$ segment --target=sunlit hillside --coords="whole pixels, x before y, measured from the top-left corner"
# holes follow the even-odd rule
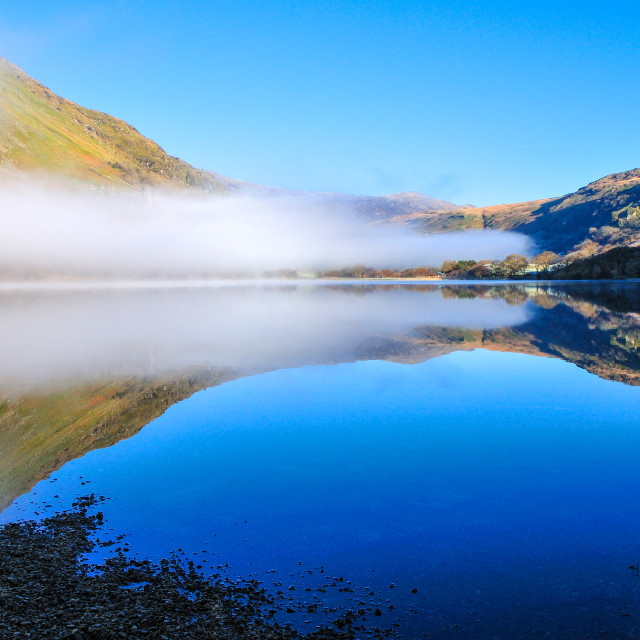
[[[619,246],[633,245],[640,242],[640,168],[620,173],[612,174],[593,182],[573,193],[558,197],[519,203],[470,208],[466,207],[451,211],[431,211],[396,217],[394,222],[415,225],[425,233],[467,229],[494,229],[515,231],[531,237],[541,249],[563,253],[578,252],[579,257],[586,257]]]
[[[23,170],[39,170],[53,172],[73,178],[100,184],[128,186],[147,185],[182,187],[198,187],[211,192],[226,191],[226,187],[211,173],[197,169],[183,161],[164,152],[160,146],[140,134],[135,128],[123,121],[103,113],[83,108],[57,95],[0,56],[0,164]]]

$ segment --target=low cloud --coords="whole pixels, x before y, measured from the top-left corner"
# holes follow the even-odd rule
[[[126,277],[200,277],[240,273],[257,275],[265,271],[282,269],[319,270],[362,264],[377,268],[402,268],[425,265],[437,266],[445,259],[500,259],[510,253],[528,253],[531,245],[526,237],[518,234],[484,231],[431,235],[420,235],[407,228],[384,225],[369,225],[350,210],[299,197],[265,198],[242,196],[207,196],[154,190],[123,192],[36,180],[12,172],[0,177],[0,216],[3,231],[0,237],[0,270],[4,277],[73,276]]]

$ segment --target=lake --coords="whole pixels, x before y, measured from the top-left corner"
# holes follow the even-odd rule
[[[291,620],[304,631],[340,610],[364,601],[380,609],[379,625],[395,625],[399,638],[613,638],[640,636],[640,581],[629,567],[640,558],[640,516],[636,504],[640,489],[640,283],[464,283],[250,283],[3,287],[0,291],[0,383],[3,389],[0,410],[0,522],[46,515],[90,491],[110,498],[100,507],[110,528],[127,535],[122,544],[138,555],[159,559],[178,549],[207,571],[257,579],[291,608]]]

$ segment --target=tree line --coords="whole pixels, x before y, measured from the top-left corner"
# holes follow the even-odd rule
[[[521,254],[510,254],[500,261],[486,260],[477,261],[472,259],[452,260],[445,260],[440,267],[422,266],[400,270],[388,269],[377,269],[363,265],[355,265],[323,272],[319,276],[329,278],[436,278],[443,277],[449,279],[518,279],[529,275],[546,276],[554,269],[563,264],[563,258],[549,250],[535,256],[530,260]]]

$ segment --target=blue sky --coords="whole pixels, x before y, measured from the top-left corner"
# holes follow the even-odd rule
[[[11,2],[0,0],[0,53],[64,97],[125,119],[172,154],[197,166],[241,179],[290,188],[371,194],[416,191],[455,202],[482,205],[561,195],[607,174],[640,166],[640,2],[475,2],[460,0],[426,2],[321,0],[317,2],[239,0],[235,2],[175,1],[80,2],[71,0]]]

